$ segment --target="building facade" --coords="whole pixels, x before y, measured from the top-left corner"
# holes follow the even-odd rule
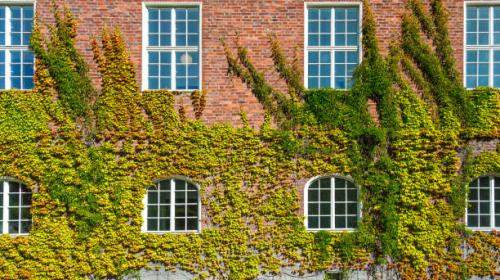
[[[102,28],[119,28],[124,36],[137,71],[137,78],[143,89],[168,88],[188,91],[194,88],[202,88],[208,95],[206,108],[203,118],[210,123],[219,122],[240,123],[240,110],[247,112],[250,122],[256,124],[262,123],[263,113],[261,106],[250,92],[240,81],[227,78],[227,63],[220,39],[224,39],[232,45],[238,33],[241,45],[248,47],[251,57],[260,70],[264,71],[270,81],[285,88],[274,72],[267,37],[272,34],[276,36],[289,56],[298,55],[301,64],[316,64],[318,70],[309,73],[308,68],[304,66],[305,75],[312,78],[310,86],[324,86],[347,87],[346,82],[341,80],[349,76],[349,70],[360,60],[359,41],[352,36],[360,36],[361,6],[359,1],[299,1],[295,0],[255,1],[186,1],[182,0],[172,1],[87,1],[69,0],[64,2],[78,19],[78,45],[91,65],[91,72],[96,76],[96,67],[92,60],[90,39],[99,36]],[[444,2],[450,14],[449,21],[450,36],[459,70],[463,69],[464,49],[476,50],[478,45],[482,48],[496,45],[480,41],[464,44],[465,7],[480,4],[490,6],[496,1],[471,1],[449,0]],[[382,1],[370,1],[376,19],[378,36],[383,51],[387,52],[389,44],[400,36],[401,18],[405,10],[406,0]],[[475,22],[470,18],[470,29],[480,26],[476,31],[482,34],[492,34],[498,31],[493,10],[492,16],[480,14]],[[50,0],[2,1],[16,5],[33,5],[42,21],[51,21]],[[310,59],[307,51],[316,50],[325,53],[330,50],[352,52],[350,58],[338,56],[336,61],[316,60],[317,52]],[[179,53],[178,63],[184,50],[196,55],[177,69],[175,58],[170,55],[173,51]],[[330,11],[325,11],[315,20],[316,8],[334,8]],[[345,9],[354,8],[353,14],[342,18]],[[6,43],[6,48],[19,48],[12,40]],[[25,22],[32,15],[26,11],[23,18],[18,20]],[[184,18],[180,9],[194,11]],[[28,32],[30,25],[25,23],[21,32]],[[483,30],[489,26],[496,29],[491,32]],[[162,53],[170,52],[168,56],[158,57]],[[6,20],[6,27],[14,26]],[[23,63],[30,63],[30,56]],[[332,79],[320,79],[330,75]],[[306,76],[305,85],[310,84]],[[338,29],[345,23],[344,30]],[[28,81],[24,87],[31,87]],[[337,64],[337,72],[332,64]],[[154,50],[156,54],[147,55]],[[341,45],[339,40],[346,40]]]
[[[352,85],[353,71],[363,58],[362,37],[363,6],[360,1],[234,0],[177,1],[96,0],[90,1],[69,0],[60,2],[67,6],[78,20],[77,45],[91,67],[90,72],[96,87],[100,83],[90,44],[91,39],[99,37],[102,30],[118,28],[123,34],[134,65],[141,90],[171,90],[181,93],[176,96],[176,104],[189,103],[189,92],[200,90],[207,92],[206,105],[202,119],[206,123],[226,123],[241,126],[241,111],[246,113],[251,124],[256,127],[264,121],[264,110],[254,95],[239,79],[228,77],[228,65],[221,39],[234,47],[237,41],[250,50],[250,57],[269,82],[286,91],[286,86],[274,70],[269,43],[269,35],[275,35],[289,58],[296,57],[303,70],[304,85],[308,88],[333,88],[347,91]],[[449,13],[449,35],[455,59],[465,87],[472,89],[480,86],[500,88],[500,1],[468,1],[448,0],[444,2]],[[53,19],[50,0],[0,0],[0,88],[28,90],[33,88],[34,56],[29,47],[29,40],[35,17],[49,24]],[[361,208],[359,188],[348,174],[317,174],[317,177],[297,179],[305,228],[313,232],[324,230],[355,231],[361,216]],[[180,174],[157,182],[146,191],[143,201],[141,232],[156,233],[182,232],[199,233],[205,225],[199,185]],[[469,202],[464,219],[470,230],[493,231],[500,229],[500,177],[496,174],[484,174],[471,182],[468,195]],[[31,190],[14,178],[0,177],[1,219],[2,233],[24,235],[29,233],[31,226]],[[400,0],[389,1],[372,0],[371,4],[377,27],[377,35],[383,53],[388,54],[390,43],[400,38],[402,18],[408,1]],[[494,151],[498,146],[498,139],[488,144],[481,143],[479,150]],[[194,115],[189,107],[188,114]]]

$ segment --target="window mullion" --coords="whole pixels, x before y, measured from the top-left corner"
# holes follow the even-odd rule
[[[11,10],[10,6],[6,6],[5,13],[5,43],[7,47],[11,47]],[[5,50],[5,89],[11,89],[11,50]]]
[[[171,55],[171,87],[174,91],[175,90],[177,89],[176,80],[176,67],[177,67],[175,54],[175,50],[171,50],[170,57]],[[175,8],[171,8],[171,44],[172,48],[177,46],[176,39],[176,17]]]
[[[175,231],[175,208],[175,185],[175,180],[172,178],[170,181],[170,204],[170,231]]]
[[[490,226],[491,228],[495,228],[496,224],[495,223],[495,211],[494,204],[495,206],[494,187],[494,176],[491,176],[489,177],[490,181],[489,183],[490,187]]]
[[[335,88],[335,72],[334,74],[335,66],[334,60],[335,58],[335,53],[334,49],[335,43],[335,8],[331,8],[331,33],[330,52],[330,58],[331,62],[330,67],[330,82],[331,88]]]
[[[334,206],[335,200],[335,179],[333,176],[330,178],[331,182],[330,184],[331,188],[331,205],[330,203],[331,211],[331,226],[329,226],[333,229],[335,229],[335,204]]]
[[[489,47],[490,45],[489,54],[489,62],[488,67],[489,65],[488,85],[493,88],[493,75],[494,77],[493,70],[494,70],[493,65],[493,50],[491,46],[495,45],[494,44],[494,34],[493,30],[494,30],[493,10],[493,6],[492,5],[489,9],[489,31],[488,29],[489,35],[488,33],[489,39]]]
[[[3,217],[2,228],[2,233],[8,233],[8,200],[9,185],[8,181],[3,181],[3,206],[3,213],[2,219]]]

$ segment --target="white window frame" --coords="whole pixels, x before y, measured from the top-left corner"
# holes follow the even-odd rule
[[[202,22],[202,6],[203,6],[201,2],[142,2],[142,59],[141,63],[142,79],[141,87],[143,91],[151,90],[149,87],[149,82],[148,78],[149,74],[148,53],[150,51],[169,51],[173,53],[171,60],[171,88],[165,90],[184,92],[202,91],[202,82],[203,78],[202,67],[202,39],[203,35]],[[174,8],[183,8],[181,7],[195,8],[199,8],[199,39],[197,47],[189,46],[175,46],[176,35],[175,24],[176,20]],[[198,89],[176,89],[176,81],[175,52],[178,51],[197,52],[199,61],[199,82]],[[172,8],[171,25],[171,34],[172,46],[149,46],[149,23],[148,8],[163,8]]]
[[[349,91],[350,89],[335,88],[334,80],[335,76],[334,70],[335,60],[335,51],[358,51],[358,65],[360,65],[363,57],[362,36],[363,8],[362,2],[358,1],[354,2],[305,2],[304,5],[304,85],[307,90],[308,88],[308,63],[309,65],[308,56],[308,51],[327,51],[331,52],[331,64],[330,83],[332,89]],[[348,46],[334,46],[335,38],[335,15],[334,10],[339,7],[358,7],[359,11],[358,25],[359,30],[358,47]],[[309,23],[308,16],[310,8],[331,8],[332,12],[331,19],[331,42],[330,46],[309,46]]]
[[[170,181],[171,190],[170,191],[170,230],[166,231],[148,231],[147,226],[147,221],[148,217],[147,212],[148,201],[147,190],[143,198],[143,205],[142,216],[143,220],[141,230],[143,233],[154,234],[178,233],[201,233],[201,210],[202,206],[201,203],[201,199],[200,186],[192,180],[187,177],[183,176],[173,176],[165,179],[157,180],[153,183],[157,184],[162,181]],[[198,194],[198,198],[197,203],[198,207],[198,219],[197,230],[175,230],[175,180],[182,180],[192,184],[197,188]]]
[[[463,16],[464,25],[463,34],[463,80],[464,86],[469,90],[475,88],[467,88],[467,64],[467,51],[472,51],[487,50],[489,56],[488,65],[489,63],[488,86],[493,88],[494,82],[494,75],[493,71],[494,65],[494,57],[493,55],[495,50],[500,51],[500,45],[493,44],[494,26],[493,14],[493,10],[494,6],[500,6],[500,1],[464,1]],[[489,45],[473,45],[469,46],[467,43],[467,8],[470,6],[484,6],[488,7],[489,11],[489,28],[488,32],[489,40]]]
[[[34,16],[36,13],[36,0],[0,0],[0,6],[6,6],[5,15],[5,46],[0,45],[0,51],[5,51],[5,88],[0,90],[8,90],[13,89],[11,83],[11,51],[29,51],[29,46],[11,46],[11,11],[10,6],[33,6]],[[28,91],[33,89],[15,89],[20,90]],[[35,67],[33,64],[33,68]],[[21,81],[22,84],[22,78]]]
[[[16,183],[23,184],[22,182],[13,178],[9,177],[0,177],[0,186],[3,190],[2,197],[3,195],[2,214],[2,221],[0,234],[6,234],[12,236],[26,236],[30,233],[9,233],[9,195],[10,191],[9,184],[10,182]],[[32,202],[31,200],[29,210],[30,208],[30,212],[32,207]],[[33,193],[31,190],[30,192],[32,195]],[[17,221],[21,222],[20,220]],[[20,207],[17,208],[20,209]]]
[[[306,184],[304,190],[304,218],[305,216],[304,223],[306,230],[311,232],[324,231],[352,232],[358,229],[356,228],[335,228],[335,189],[335,178],[346,180],[354,184],[357,189],[357,204],[358,208],[357,210],[358,214],[357,218],[358,222],[358,227],[362,216],[362,205],[360,199],[360,188],[354,181],[351,176],[344,176],[337,174],[328,174],[326,175],[322,175],[311,178]],[[330,179],[331,193],[331,208],[330,212],[331,218],[331,228],[309,228],[308,223],[309,218],[308,207],[309,202],[308,191],[311,184],[317,180],[323,179],[328,178]]]
[[[475,231],[491,231],[495,230],[496,231],[500,230],[500,227],[495,226],[495,177],[498,177],[498,175],[485,175],[476,178],[470,182],[467,189],[470,187],[470,183],[474,182],[475,180],[479,180],[480,178],[487,177],[489,178],[489,182],[490,200],[488,201],[490,205],[490,227],[471,227],[467,226],[468,222],[468,199],[466,200],[467,202],[465,210],[465,224],[468,229]],[[478,207],[480,207],[479,204]]]

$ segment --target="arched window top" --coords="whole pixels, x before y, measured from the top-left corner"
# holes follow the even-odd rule
[[[359,190],[350,177],[330,175],[328,176],[319,176],[312,179],[306,184],[304,196],[305,200],[305,206],[306,228],[309,230],[352,230],[357,228],[358,222],[360,215]]]
[[[144,221],[142,230],[145,232],[157,233],[176,232],[197,232],[200,228],[200,208],[199,186],[187,178],[182,176],[176,176],[169,178],[156,181],[154,185],[149,187],[144,202],[145,207],[143,213]]]
[[[476,230],[485,230],[487,231],[495,229],[500,229],[500,176],[496,175],[486,175],[475,179],[469,185],[469,190],[467,198],[468,202],[466,213],[466,221],[467,227]]]
[[[30,189],[23,183],[16,179],[8,177],[0,177],[0,219],[1,233],[6,234],[21,235],[29,233],[32,224],[31,213],[31,206],[32,194]]]

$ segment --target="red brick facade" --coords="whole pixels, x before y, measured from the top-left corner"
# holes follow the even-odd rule
[[[203,119],[210,123],[219,122],[240,123],[240,110],[246,111],[252,124],[262,123],[263,113],[261,106],[245,86],[239,80],[227,78],[227,64],[219,38],[224,38],[231,44],[236,33],[240,34],[241,44],[249,48],[251,56],[257,66],[268,74],[268,78],[274,83],[278,80],[273,71],[267,40],[269,32],[277,35],[284,49],[291,55],[295,46],[299,47],[299,53],[303,55],[304,39],[304,3],[310,1],[292,0],[202,0],[202,7],[202,86],[208,93],[206,110]],[[142,6],[143,1],[137,0],[61,0],[70,8],[79,19],[78,44],[91,64],[93,75],[95,75],[95,66],[92,61],[89,39],[98,35],[103,27],[119,27],[124,35],[130,50],[132,59],[136,66],[138,82],[141,78]],[[385,52],[389,44],[401,34],[400,30],[401,16],[405,11],[406,0],[371,0],[372,8],[377,21],[378,35],[381,46]],[[462,67],[463,47],[463,0],[444,0],[450,14],[450,33],[459,69]],[[36,8],[43,21],[50,18],[50,0],[36,0]],[[193,3],[193,1],[179,0],[171,1],[150,0],[146,3],[158,2]],[[316,0],[310,2],[341,2],[333,0],[326,1]],[[342,2],[360,3],[359,1],[343,0]],[[189,99],[185,97],[182,103],[189,104]]]

